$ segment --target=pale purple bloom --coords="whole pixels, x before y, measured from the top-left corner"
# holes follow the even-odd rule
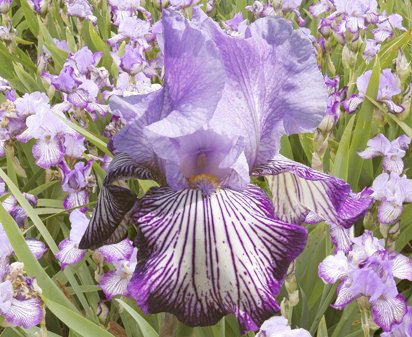
[[[37,140],[32,150],[37,165],[43,168],[49,168],[58,164],[63,159],[64,155],[63,135],[67,133],[74,133],[56,114],[64,116],[59,110],[59,106],[57,105],[52,108],[47,104],[39,104],[35,109],[35,114],[27,117],[26,121],[27,129],[16,138],[24,143],[33,138]]]
[[[62,187],[63,191],[69,193],[64,202],[64,208],[69,209],[74,208],[80,206],[84,206],[79,209],[83,212],[87,212],[88,197],[90,186],[90,178],[93,160],[89,160],[86,165],[84,162],[78,162],[75,164],[73,169],[70,169],[67,164],[63,160],[59,165],[63,176]]]
[[[388,68],[383,70],[380,77],[378,92],[376,99],[377,101],[382,103],[387,107],[389,112],[396,113],[401,113],[404,109],[402,106],[398,105],[391,99],[395,96],[401,93],[400,82],[396,75],[392,73],[391,69]],[[354,94],[346,100],[346,101],[343,105],[346,111],[350,113],[354,112],[357,108],[363,101],[368,87],[372,72],[373,71],[369,70],[362,75],[358,78],[356,84],[359,91],[359,95]]]
[[[16,99],[16,91],[11,87],[9,82],[0,76],[0,92],[3,93],[8,100],[14,102]]]
[[[131,75],[134,75],[141,71],[145,64],[144,49],[140,46],[134,47],[129,44],[125,45],[125,51],[124,55],[120,59],[120,68]]]
[[[365,60],[367,64],[377,55],[380,50],[381,46],[378,42],[373,39],[366,39],[366,43],[365,48],[363,52],[363,57]]]
[[[255,337],[311,337],[311,334],[307,330],[301,329],[291,329],[288,323],[288,320],[282,316],[274,316],[264,322],[260,328],[260,330]]]
[[[14,255],[14,251],[10,242],[5,232],[1,223],[0,224],[0,261],[7,261],[10,256]],[[36,259],[40,259],[44,254],[47,250],[47,249],[44,243],[38,240],[31,238],[27,238],[26,242],[29,247],[30,251],[32,252]]]
[[[368,147],[363,151],[358,153],[359,156],[364,159],[370,159],[379,156],[383,156],[383,167],[385,171],[400,174],[402,173],[404,168],[404,164],[402,159],[405,155],[411,141],[411,138],[407,137],[406,135],[402,135],[390,142],[383,134],[380,134],[375,137],[369,140],[367,144]]]
[[[23,264],[19,262],[15,262],[6,268],[5,272],[0,282],[0,316],[3,316],[8,324],[26,329],[32,328],[37,325],[43,320],[44,314],[43,304],[41,298],[41,290],[37,285],[36,280],[27,276],[23,269],[24,268]]]
[[[250,184],[250,175],[296,176],[309,193],[303,194],[301,202],[323,216],[322,208],[333,207],[325,217],[347,228],[369,207],[370,199],[362,196],[358,199],[350,195],[350,187],[342,181],[315,171],[305,166],[278,156],[281,136],[313,131],[325,115],[328,96],[323,78],[318,68],[311,41],[301,32],[295,31],[287,20],[276,17],[267,17],[256,21],[247,28],[243,37],[230,36],[198,8],[193,8],[193,22],[172,11],[164,11],[163,24],[164,83],[161,89],[147,94],[122,97],[111,96],[110,103],[112,112],[123,119],[125,126],[112,140],[112,149],[116,155],[110,165],[99,195],[97,207],[79,247],[92,248],[122,240],[127,234],[127,226],[133,221],[140,230],[134,242],[137,248],[137,265],[127,290],[145,313],[171,312],[187,325],[213,325],[226,314],[233,313],[239,320],[242,331],[255,330],[280,307],[275,300],[290,262],[297,257],[305,245],[306,231],[303,227],[281,221],[283,214],[259,187]],[[138,201],[134,192],[114,182],[131,178],[156,180],[162,187],[152,189]]]
[[[379,221],[383,224],[393,224],[398,221],[403,209],[403,203],[412,203],[412,180],[393,172],[389,174],[387,173],[383,173],[376,177],[373,183],[372,188],[373,192],[372,197],[377,200],[381,201],[381,202],[378,208],[378,215]]]
[[[406,31],[402,24],[403,18],[401,15],[397,14],[392,14],[388,16],[383,16],[381,17],[376,29],[373,30],[374,38],[376,40],[379,42],[383,42],[387,39],[392,37],[393,35],[393,30],[396,29],[403,31]]]
[[[169,0],[170,5],[177,9],[180,9],[190,7],[195,5],[201,1],[199,0]]]
[[[320,1],[315,3],[309,7],[309,12],[315,17],[317,17],[324,13],[329,11],[333,9],[333,3],[327,0],[320,0]]]
[[[131,11],[131,12],[136,10],[139,9],[140,5],[140,0],[109,0],[109,3],[111,7],[121,11]]]
[[[73,67],[71,66],[65,66],[61,71],[58,76],[50,76],[51,82],[52,85],[59,91],[65,92],[66,93],[70,93],[76,89],[79,85],[82,82],[75,76],[75,72]]]
[[[150,34],[151,27],[149,22],[138,18],[135,16],[128,17],[123,17],[119,24],[118,34],[108,40],[108,42],[111,46],[115,46],[121,42],[127,39],[136,42],[146,48],[148,47],[147,42],[145,39],[146,35]]]
[[[5,14],[10,10],[12,2],[12,0],[0,0],[0,12],[1,14]]]
[[[67,10],[67,14],[70,16],[79,17],[77,18],[85,19],[92,22],[94,25],[97,21],[97,18],[93,14],[92,8],[90,4],[87,0],[66,0]]]
[[[410,306],[409,305],[407,314],[404,317],[401,323],[397,324],[395,324],[389,332],[385,332],[380,336],[383,337],[412,337],[412,306]]]
[[[81,158],[83,157],[83,153],[86,151],[86,147],[84,146],[85,138],[81,135],[78,133],[67,133],[65,134],[64,135],[64,141],[65,155],[68,157],[77,158]]]
[[[385,250],[383,244],[373,237],[371,232],[367,231],[361,236],[352,240],[353,244],[352,249],[345,255],[342,251],[338,251],[335,255],[328,256],[319,266],[319,275],[325,283],[333,284],[340,281],[337,298],[333,306],[335,309],[342,309],[352,301],[361,296],[367,296],[370,303],[373,319],[384,331],[389,331],[394,324],[400,323],[406,312],[406,304],[404,299],[398,292],[394,278],[412,280],[412,260],[396,252]]]
[[[69,217],[71,225],[71,228],[69,237],[59,243],[59,252],[55,255],[60,264],[62,269],[69,265],[77,263],[84,258],[87,252],[85,249],[79,249],[79,243],[87,228],[89,223],[87,216],[78,209],[76,209],[71,212]],[[130,259],[133,251],[133,247],[131,243],[128,239],[126,239],[112,245],[105,245],[96,250],[108,263],[113,263],[124,260]]]
[[[99,286],[103,291],[107,299],[110,300],[115,296],[119,295],[122,296],[129,296],[128,287],[130,281],[137,264],[137,250],[131,246],[132,251],[128,259],[120,259],[117,261],[113,261],[115,269],[104,274],[101,278],[99,282]]]
[[[48,8],[49,4],[49,0],[28,0],[27,2],[34,11],[39,14],[45,14]]]
[[[77,68],[81,74],[85,75],[89,73],[90,69],[98,64],[103,54],[102,52],[94,52],[96,53],[91,52],[89,48],[87,46],[74,53],[72,57],[77,67]]]
[[[18,98],[14,101],[15,108],[19,115],[27,117],[28,116],[36,113],[36,109],[40,106],[49,106],[49,99],[45,93],[41,92],[34,92],[32,93],[25,93],[22,97]]]

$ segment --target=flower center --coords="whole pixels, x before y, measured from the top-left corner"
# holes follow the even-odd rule
[[[202,174],[195,175],[188,178],[188,184],[190,188],[198,189],[201,190],[204,195],[208,196],[214,193],[218,188],[219,190],[220,184],[219,179],[215,176],[207,174],[202,173]]]

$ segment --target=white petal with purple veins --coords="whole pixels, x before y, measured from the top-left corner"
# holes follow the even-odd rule
[[[352,244],[352,240],[354,237],[354,226],[348,229],[332,224],[330,224],[330,234],[332,243],[336,246],[336,249],[345,252],[343,253],[347,253],[351,250]]]
[[[34,239],[26,239],[26,243],[28,246],[31,252],[32,252],[36,259],[40,259],[44,254],[47,250],[46,245],[42,242],[38,240]]]
[[[347,279],[338,286],[337,293],[337,297],[335,303],[331,306],[334,308],[340,310],[342,309],[356,298],[356,296],[352,293],[351,286],[351,280]]]
[[[99,286],[103,291],[107,299],[110,300],[115,296],[119,295],[124,296],[128,295],[127,287],[132,276],[132,274],[126,274],[120,269],[105,273],[102,277],[99,282]]]
[[[383,224],[389,224],[387,225],[393,224],[398,220],[402,212],[403,208],[401,205],[398,205],[390,202],[384,201],[382,201],[378,208],[378,217],[379,221]]]
[[[331,284],[336,282],[344,277],[348,275],[349,269],[349,263],[347,258],[342,251],[338,251],[336,255],[331,255],[327,257],[319,264],[318,271],[319,275],[325,283]]]
[[[69,265],[77,263],[84,258],[85,254],[86,254],[87,250],[78,249],[77,247],[77,243],[74,242],[68,239],[61,241],[58,247],[59,247],[59,251],[55,255],[59,262],[63,270],[67,265]]]
[[[62,144],[58,137],[53,137],[46,139],[39,139],[33,147],[32,152],[33,150],[33,155],[36,160],[36,164],[41,167],[45,169],[49,168],[56,165],[63,159],[64,153],[64,149]]]
[[[406,279],[410,281],[412,281],[412,259],[401,254],[394,252],[393,253],[394,255],[392,271],[393,272],[393,276],[400,279]]]
[[[366,192],[354,196],[351,192],[350,186],[342,180],[317,171],[297,162],[292,161],[278,154],[272,161],[253,170],[252,175],[260,175],[267,176],[272,193],[276,216],[280,219],[292,223],[302,223],[305,219],[309,212],[313,212],[325,220],[346,228],[350,227],[354,222],[362,216],[372,202],[372,200]]]
[[[24,300],[18,300],[14,297],[11,304],[11,306],[8,311],[3,314],[3,315],[7,322],[13,325],[27,329],[31,328],[37,325],[42,321],[44,313],[42,303],[40,298],[32,298]]]
[[[279,222],[273,219],[273,206],[261,189],[250,185],[246,190],[239,192],[227,189],[221,189],[209,196],[205,196],[198,190],[189,189],[175,192],[167,188],[154,189],[150,195],[142,199],[137,211],[136,219],[141,234],[136,242],[138,249],[138,264],[128,290],[145,312],[172,312],[182,321],[191,325],[206,325],[215,324],[223,315],[234,313],[240,321],[243,331],[256,329],[279,308],[274,298],[278,293],[289,264],[304,248],[306,232],[302,227]]]
[[[385,331],[390,331],[394,324],[399,324],[402,320],[404,316],[407,312],[407,306],[405,300],[401,294],[393,298],[381,298],[377,300],[371,304],[371,310],[374,321]]]
[[[126,239],[116,244],[108,245],[103,246],[97,249],[96,251],[102,255],[107,263],[112,263],[115,261],[125,260],[129,260],[134,249],[131,241],[127,239]]]

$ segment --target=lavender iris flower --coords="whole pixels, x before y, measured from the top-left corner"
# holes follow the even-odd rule
[[[396,104],[391,98],[401,93],[400,82],[396,75],[392,73],[391,69],[384,69],[381,74],[380,79],[377,97],[376,98],[377,101],[383,103],[387,107],[389,112],[396,113],[401,113],[405,109],[401,106]],[[359,95],[355,94],[351,95],[343,104],[343,106],[348,113],[353,113],[363,101],[368,87],[372,72],[373,71],[369,70],[362,75],[358,78],[356,84],[359,91]]]
[[[71,228],[69,238],[64,240],[59,243],[59,252],[57,252],[56,257],[60,263],[62,269],[69,265],[77,263],[83,259],[87,252],[87,250],[79,249],[79,243],[88,226],[89,220],[84,213],[77,209],[70,213],[70,218]],[[96,252],[100,255],[109,263],[116,263],[120,261],[126,261],[131,258],[133,251],[133,247],[130,240],[121,240],[119,243],[100,247]]]
[[[49,6],[49,0],[29,0],[28,3],[30,6],[36,13],[41,14],[45,14]]]
[[[77,18],[85,19],[92,22],[94,25],[97,21],[97,18],[93,14],[92,8],[90,4],[87,0],[66,0],[67,10],[67,14],[70,16],[79,17]]]
[[[27,275],[24,271],[24,265],[19,262],[14,262],[3,271],[4,273],[0,281],[0,315],[4,317],[7,323],[12,326],[16,326],[28,329],[38,325],[43,320],[44,314],[43,304],[41,298],[41,290],[37,285],[36,280],[29,277]]]
[[[288,320],[281,316],[275,316],[264,322],[260,328],[260,330],[256,337],[311,337],[310,333],[303,329],[292,329],[288,324]]]
[[[97,247],[122,240],[126,237],[128,224],[134,222],[139,228],[135,243],[138,248],[136,268],[127,290],[145,312],[171,312],[186,324],[194,326],[215,324],[224,315],[234,313],[240,322],[242,331],[255,330],[280,307],[274,299],[279,292],[289,264],[300,254],[306,243],[306,230],[301,226],[284,222],[282,209],[277,209],[261,188],[250,184],[250,175],[292,176],[305,187],[302,201],[315,211],[333,205],[325,215],[346,228],[369,206],[370,200],[351,200],[349,186],[341,181],[279,156],[280,139],[282,135],[313,131],[325,115],[328,97],[323,78],[317,66],[311,41],[282,18],[268,17],[256,21],[246,29],[244,38],[230,36],[196,7],[190,22],[176,12],[164,11],[163,28],[165,74],[163,88],[144,95],[110,98],[111,110],[125,121],[125,127],[111,140],[115,156],[109,167],[89,226],[79,245],[83,249]],[[161,187],[152,189],[139,201],[132,191],[113,182],[133,178],[156,180]],[[306,208],[296,219],[310,212]]]
[[[394,278],[412,280],[412,260],[396,252],[385,250],[383,243],[373,237],[372,233],[368,231],[361,236],[352,240],[353,244],[352,248],[346,256],[342,251],[338,251],[335,255],[328,256],[319,266],[319,275],[325,283],[333,284],[340,281],[337,297],[333,307],[337,309],[342,309],[352,301],[362,296],[367,297],[371,305],[372,316],[375,322],[385,331],[390,331],[395,324],[399,324],[406,313],[406,303],[403,297],[398,293]]]
[[[359,156],[364,159],[370,159],[379,156],[384,156],[383,165],[384,170],[388,172],[393,172],[398,174],[402,173],[404,168],[404,164],[402,159],[405,155],[411,141],[411,138],[407,137],[406,135],[402,135],[396,139],[391,142],[382,134],[380,134],[375,137],[369,140],[367,144],[368,147],[363,151],[358,153]]]
[[[407,176],[399,176],[399,174],[393,172],[389,174],[385,173],[380,174],[374,181],[372,187],[373,192],[372,197],[377,200],[381,201],[381,202],[378,208],[378,217],[381,224],[393,224],[397,222],[403,210],[403,203],[412,203],[412,180],[405,177]]]

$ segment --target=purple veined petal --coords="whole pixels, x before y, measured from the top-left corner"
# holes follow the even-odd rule
[[[11,307],[12,304],[14,291],[13,286],[9,279],[5,281],[0,283],[0,315],[4,315],[4,313],[9,311]],[[0,263],[0,267],[4,267],[4,269],[6,269],[5,265],[1,264]],[[0,280],[3,280],[3,277],[1,277]],[[3,271],[0,271],[0,276],[2,272]]]
[[[313,212],[309,212],[304,221],[304,223],[309,224],[317,224],[323,221],[323,218],[319,217],[318,215]]]
[[[61,141],[58,136],[49,138],[37,140],[32,149],[33,155],[36,160],[36,164],[42,168],[46,169],[57,165],[63,158],[64,154],[64,150],[63,145]]]
[[[208,36],[198,28],[196,24],[188,21],[178,14],[166,11],[163,17],[164,56],[165,72],[164,88],[150,94],[125,97],[124,98],[112,97],[109,102],[112,111],[126,120],[127,125],[113,140],[113,144],[116,151],[126,153],[140,164],[156,166],[154,155],[151,145],[157,142],[158,138],[183,136],[184,134],[191,133],[202,127],[211,117],[220,98],[225,79],[224,69],[216,47]]]
[[[325,258],[319,265],[318,269],[318,273],[322,280],[326,283],[331,284],[335,283],[348,275],[350,268],[348,259],[342,251],[338,251],[335,255],[331,255]]]
[[[390,156],[392,157],[385,156],[383,160],[383,167],[385,171],[389,172],[393,172],[399,174],[401,174],[403,171],[404,167],[404,163],[401,157],[397,156]]]
[[[60,264],[62,269],[69,265],[75,264],[82,260],[86,254],[87,250],[85,250],[77,248],[78,244],[74,242],[69,239],[65,239],[58,245],[59,251],[55,255],[58,260]]]
[[[392,268],[393,276],[399,279],[406,279],[410,281],[412,281],[412,259],[401,254],[395,252],[391,252],[391,256],[393,265]]]
[[[7,312],[4,312],[3,316],[9,324],[27,329],[31,328],[37,325],[42,321],[44,314],[42,302],[40,298],[32,298],[20,300],[13,298],[11,302],[11,305]]]
[[[350,97],[342,102],[342,106],[347,113],[354,113],[362,102],[363,102],[363,98],[356,94],[352,94]]]
[[[390,99],[384,100],[383,101],[382,99],[378,101],[382,103],[388,108],[388,111],[392,113],[398,114],[404,111],[406,109],[400,105],[398,105],[391,100]]]
[[[77,133],[73,133],[75,134],[64,134],[64,141],[65,155],[69,157],[76,158],[82,158],[83,154],[86,150],[84,143],[85,140],[84,137]]]
[[[336,246],[336,250],[339,251],[343,251],[346,255],[351,249],[353,244],[352,240],[354,236],[354,229],[352,225],[352,227],[347,229],[336,225],[331,223],[330,226],[330,234],[332,243]]]
[[[140,235],[136,242],[138,249],[137,266],[129,287],[131,295],[146,313],[171,312],[186,324],[193,326],[209,325],[214,324],[224,315],[234,313],[240,322],[243,331],[254,330],[280,308],[273,298],[279,291],[289,264],[300,254],[305,244],[306,230],[299,226],[278,222],[272,218],[273,207],[264,192],[255,186],[250,185],[242,193],[224,188],[206,198],[199,190],[190,189],[174,192],[167,188],[153,189],[150,194],[141,200],[135,218],[140,230]]]
[[[402,205],[395,204],[391,202],[386,201],[382,201],[378,208],[378,218],[381,224],[391,225],[397,222],[401,214],[403,209]]]
[[[368,139],[367,145],[368,147],[363,151],[358,153],[359,156],[364,159],[370,159],[377,156],[382,156],[387,154],[391,149],[391,142],[382,134],[380,134],[375,137],[369,140]]]
[[[35,239],[29,238],[30,239],[26,239],[26,243],[33,254],[38,261],[44,254],[47,250],[45,243],[41,241]]]
[[[390,331],[385,333],[381,334],[381,337],[411,337],[412,335],[412,307],[410,306],[409,305],[407,314],[404,317],[401,323],[393,325]]]
[[[337,297],[334,304],[330,306],[338,310],[341,310],[358,297],[353,294],[351,288],[351,280],[348,278],[339,285],[337,289]]]
[[[127,239],[125,239],[116,244],[102,246],[96,250],[100,254],[101,254],[107,263],[112,263],[116,261],[125,260],[129,260],[133,252],[134,248],[131,241]]]
[[[373,29],[372,32],[376,41],[381,43],[390,38],[393,36],[393,32],[389,29],[379,28],[375,28],[377,29]]]
[[[407,305],[404,298],[400,293],[396,297],[390,298],[380,298],[372,303],[371,306],[372,317],[373,317],[375,323],[379,326],[386,332],[390,331],[393,325],[401,323],[403,318],[407,312]]]
[[[264,163],[278,153],[280,137],[284,134],[302,133],[314,130],[326,113],[328,96],[323,77],[317,66],[313,47],[310,39],[301,32],[293,29],[288,21],[278,17],[267,17],[257,20],[249,26],[245,34],[246,38],[233,37],[223,32],[213,20],[197,13],[203,19],[202,24],[210,33],[219,50],[224,63],[227,78],[224,92],[211,122],[211,127],[217,130],[231,128],[233,133],[237,133],[247,139],[245,153],[250,167]]]
[[[369,195],[369,191],[364,191],[356,195],[352,193],[349,185],[342,180],[312,169],[302,164],[290,160],[285,157],[279,155],[267,164],[256,168],[251,174],[255,176],[267,176],[270,188],[272,192],[276,216],[283,221],[294,223],[302,223],[310,211],[318,215],[323,219],[345,228],[348,228],[362,216],[371,204],[372,200]]]
[[[81,206],[80,210],[85,213],[88,209],[87,203],[89,202],[88,193],[86,190],[80,190],[82,191],[69,193],[65,199],[64,200],[64,208],[67,210],[78,207],[83,205],[87,205],[82,207]]]
[[[133,178],[144,179],[153,179],[151,171],[137,163],[129,156],[123,152],[115,155],[109,166],[105,179],[99,193],[97,206],[93,213],[90,223],[79,245],[82,249],[95,249],[108,244],[118,243],[127,237],[128,226],[130,225],[132,216],[136,202],[136,194],[124,187],[113,185],[115,181]]]
[[[350,32],[354,34],[365,28],[365,20],[363,17],[359,17],[351,16],[346,19],[346,27]]]
[[[67,95],[67,99],[70,103],[79,108],[86,108],[87,105],[89,101],[90,100],[88,91],[82,88],[80,88]]]
[[[135,257],[136,254],[134,250],[134,257],[132,257],[131,261],[122,260],[122,261],[115,262],[115,270],[109,272],[104,274],[100,280],[99,283],[100,288],[102,289],[107,299],[111,299],[115,296],[119,295],[124,296],[129,296],[128,286],[133,274],[133,272],[136,266],[136,262]]]

